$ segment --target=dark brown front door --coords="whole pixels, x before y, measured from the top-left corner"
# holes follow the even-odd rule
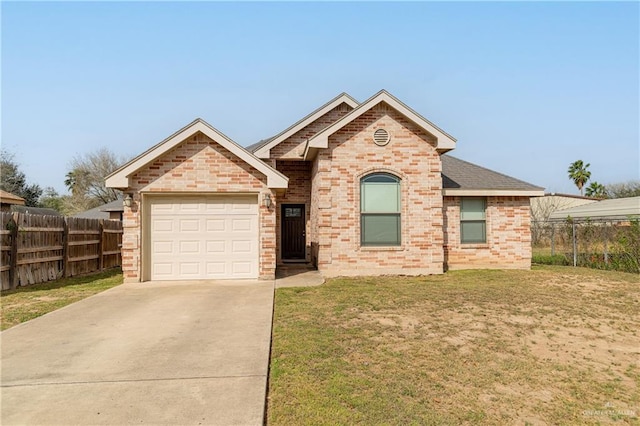
[[[282,260],[305,260],[305,248],[306,244],[305,231],[305,204],[283,204],[281,207],[281,228]]]

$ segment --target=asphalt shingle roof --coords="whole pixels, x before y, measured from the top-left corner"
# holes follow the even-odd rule
[[[252,144],[244,148],[249,152],[254,153],[263,146],[267,144],[275,138],[275,136],[269,138],[260,140],[259,142]]]
[[[465,189],[474,190],[478,189],[487,190],[513,190],[536,191],[542,191],[543,188],[503,174],[445,154],[441,156],[442,162],[442,168],[443,188],[448,189]]]
[[[78,213],[73,215],[72,217],[80,218],[99,219],[109,219],[110,217],[109,212],[114,211],[124,211],[123,201],[120,197],[119,199],[113,201],[83,212]]]

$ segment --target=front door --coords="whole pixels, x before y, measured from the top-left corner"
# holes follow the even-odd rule
[[[305,232],[305,204],[283,204],[281,207],[281,234],[282,256],[282,260],[305,260],[306,237]]]

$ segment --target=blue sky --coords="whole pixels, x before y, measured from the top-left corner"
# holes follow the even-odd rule
[[[2,2],[2,147],[14,153],[29,181],[65,192],[64,177],[74,156],[106,146],[119,155],[135,156],[199,116],[243,146],[277,133],[343,91],[362,101],[384,88],[459,140],[453,155],[558,192],[578,193],[567,177],[568,164],[579,158],[591,164],[592,179],[604,184],[640,178],[639,3],[584,2],[324,3],[221,3],[217,2],[143,3],[32,3]]]

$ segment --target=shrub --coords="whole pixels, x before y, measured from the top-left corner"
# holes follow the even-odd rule
[[[569,265],[569,262],[565,255],[555,254],[557,255],[533,255],[532,262],[537,264],[558,265]]]

